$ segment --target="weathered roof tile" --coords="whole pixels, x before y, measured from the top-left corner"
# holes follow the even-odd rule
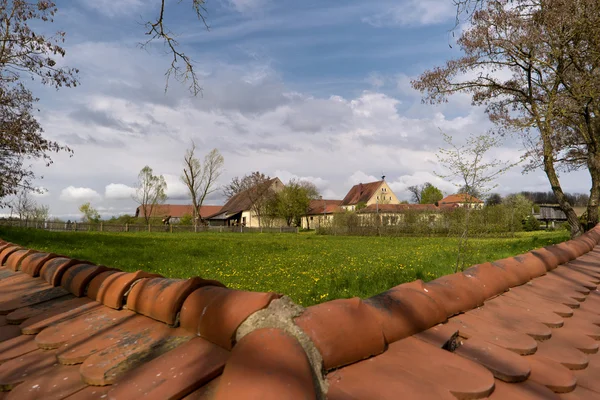
[[[0,269],[0,315],[0,350],[0,390],[0,398],[94,399],[144,397],[148,398],[227,399],[248,398],[397,399],[400,392],[405,398],[466,399],[553,399],[597,398],[600,369],[599,343],[600,339],[600,264],[600,226],[578,239],[515,257],[475,266],[463,272],[425,283],[418,281],[402,284],[370,299],[335,300],[287,314],[270,303],[280,295],[229,290],[217,282],[200,279],[172,280],[140,272],[126,273],[76,260],[34,252],[0,241],[0,252],[10,262]],[[245,333],[236,343],[237,329],[243,323]]]

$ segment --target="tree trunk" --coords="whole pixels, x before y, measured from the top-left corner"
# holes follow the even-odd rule
[[[570,226],[571,238],[579,237],[584,231],[582,226],[576,214],[562,190],[554,165],[554,159],[551,153],[548,155],[546,146],[544,146],[544,169],[551,185],[552,190],[559,203],[561,210],[565,213],[568,222]]]
[[[588,169],[590,174],[592,186],[591,184],[590,195],[587,207],[587,225],[585,228],[588,230],[592,228],[599,223],[599,211],[598,209],[600,201],[600,154],[595,154],[596,152],[592,152],[592,148],[588,146]]]

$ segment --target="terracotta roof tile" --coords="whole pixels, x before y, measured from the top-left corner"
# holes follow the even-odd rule
[[[316,394],[309,362],[302,347],[295,338],[278,329],[258,329],[243,337],[233,350],[225,368],[215,395],[215,400],[239,399],[258,400],[269,400],[290,399],[307,400],[316,398]]]
[[[440,210],[440,208],[433,204],[372,204],[360,210],[359,209],[359,213],[397,213],[409,211],[418,211],[423,212],[427,211],[436,212]]]
[[[13,252],[6,258],[5,265],[8,269],[15,271],[20,271],[21,262],[27,257],[32,254],[37,253],[33,250],[27,249],[19,250]]]
[[[447,196],[438,202],[441,205],[446,205],[460,203],[483,203],[483,201],[473,196],[469,195],[465,193],[458,194],[454,194]]]
[[[185,205],[165,204],[157,205],[152,211],[153,216],[159,217],[172,216],[170,217],[180,218],[187,215],[192,216],[193,214],[193,205]],[[221,210],[222,206],[218,205],[201,205],[199,212],[201,217],[205,218],[208,216],[213,215],[217,213]],[[140,216],[144,214],[140,205],[137,209]]]
[[[367,202],[376,192],[383,183],[385,181],[378,181],[376,182],[366,183],[364,184],[360,183],[353,186],[342,201],[341,205],[345,206],[350,205],[355,205],[362,202]]]
[[[194,338],[182,345],[127,373],[114,383],[108,397],[117,399],[138,398],[142,396],[149,398],[164,399],[181,398],[191,393],[221,374],[230,353],[219,347],[214,345],[202,338]]]
[[[335,200],[318,199],[310,201],[308,210],[306,215],[315,215],[336,213],[341,211],[340,205],[342,204],[342,200]]]
[[[188,296],[181,309],[180,320],[181,327],[206,339],[228,350],[232,349],[236,331],[240,324],[256,311],[266,308],[272,300],[281,297],[274,293],[267,293],[249,292],[233,290],[218,286],[207,286],[198,289]]]
[[[44,264],[48,261],[54,258],[58,257],[58,255],[51,253],[44,253],[40,252],[38,253],[34,253],[22,260],[20,269],[25,273],[33,277],[38,277],[41,269]]]
[[[578,239],[491,263],[487,263],[426,283],[416,281],[398,286],[369,299],[336,300],[281,315],[280,294],[229,290],[219,283],[198,278],[176,281],[141,272],[127,273],[92,264],[0,243],[0,253],[8,262],[0,271],[0,398],[96,399],[145,397],[150,398],[224,399],[250,398],[397,399],[400,392],[405,398],[465,399],[480,398],[501,399],[598,398],[600,322],[600,267],[600,226]]]
[[[131,290],[127,298],[127,305],[128,309],[171,325],[175,324],[177,316],[186,298],[196,289],[201,287],[214,285],[223,286],[220,282],[206,280],[199,278],[192,278],[187,280],[159,278],[145,278],[138,281]]]

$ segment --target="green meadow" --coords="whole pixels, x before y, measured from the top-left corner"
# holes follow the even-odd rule
[[[37,250],[57,253],[129,271],[143,270],[158,273],[170,278],[186,278],[194,276],[219,280],[231,288],[256,291],[273,291],[289,295],[294,301],[305,306],[338,298],[369,297],[399,284],[417,279],[428,281],[453,272],[456,255],[456,239],[443,237],[361,237],[323,236],[312,233],[289,234],[183,233],[111,233],[89,232],[51,232],[0,227],[0,238]],[[569,239],[568,232],[562,231],[519,233],[513,238],[480,238],[471,240],[470,264],[492,261]]]

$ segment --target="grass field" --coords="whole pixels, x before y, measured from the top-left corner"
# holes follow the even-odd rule
[[[58,253],[129,271],[142,270],[159,273],[171,278],[184,278],[195,276],[218,280],[232,288],[257,291],[273,291],[289,295],[294,301],[305,306],[337,298],[358,296],[369,297],[396,285],[418,279],[427,281],[452,272],[456,245],[455,239],[438,237],[356,237],[320,236],[313,233],[299,234],[245,234],[203,233],[199,234],[51,232],[0,227],[0,238],[34,249]],[[567,231],[520,233],[514,238],[472,239],[473,250],[469,260],[472,264],[496,260],[569,239]]]

